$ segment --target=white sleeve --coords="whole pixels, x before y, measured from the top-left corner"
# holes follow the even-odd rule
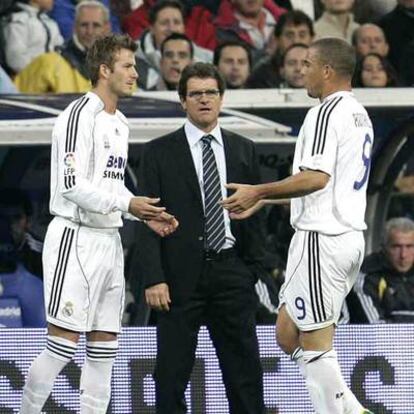
[[[317,109],[307,115],[304,124],[304,148],[299,167],[301,170],[308,169],[322,171],[332,176],[336,162],[338,143],[338,117],[328,111],[324,110],[324,105]]]
[[[123,212],[122,215],[125,219],[133,221],[141,221],[139,218],[133,215],[128,212]],[[134,195],[124,184],[121,190],[121,192],[125,197],[129,197],[131,198],[135,197]]]
[[[78,100],[72,108],[68,119],[63,128],[59,128],[61,134],[57,138],[59,142],[58,160],[59,166],[59,187],[63,197],[76,204],[83,209],[94,213],[107,214],[116,211],[128,212],[129,202],[130,204],[131,194],[118,194],[105,191],[92,184],[89,169],[94,156],[93,147],[93,137],[94,119],[93,115],[83,110],[83,106],[88,102],[85,97]]]

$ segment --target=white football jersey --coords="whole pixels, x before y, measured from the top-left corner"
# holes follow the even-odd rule
[[[366,110],[355,98],[352,92],[341,91],[328,96],[317,106],[310,109],[307,114],[296,144],[292,173],[295,174],[306,169],[317,170],[327,173],[330,177],[329,181],[325,188],[303,197],[292,199],[291,204],[291,224],[295,229],[313,231],[329,235],[338,235],[349,231],[367,229],[364,219],[366,206],[366,192],[370,168],[371,152],[373,141],[373,127]]]
[[[132,195],[123,183],[128,152],[128,140],[129,130],[127,121],[123,114],[117,110],[115,114],[110,114],[104,111],[104,104],[96,94],[90,92],[71,103],[57,118],[52,134],[50,211],[52,215],[63,217],[77,223],[96,228],[113,228],[122,226],[122,214],[127,215],[129,203]]]

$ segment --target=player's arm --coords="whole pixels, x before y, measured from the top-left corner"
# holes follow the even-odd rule
[[[129,212],[123,212],[122,214],[124,218],[130,220],[143,221],[149,228],[162,237],[168,236],[176,230],[179,224],[175,217],[168,213],[164,211],[159,214],[159,215],[148,220],[141,220],[138,216],[134,215]],[[148,203],[149,200],[155,200],[159,201],[159,198],[140,197],[136,197],[124,184],[121,191],[125,196],[130,196],[132,201],[130,204],[130,210],[133,209],[134,205],[137,204],[139,209],[139,203]]]
[[[227,188],[236,191],[233,195],[223,200],[223,207],[230,211],[232,218],[246,218],[252,214],[247,214],[240,217],[235,215],[245,212],[247,210],[252,209],[249,213],[255,212],[265,205],[269,199],[281,199],[301,197],[322,189],[326,186],[329,180],[330,176],[326,173],[322,171],[306,169],[285,179],[275,182],[256,185],[237,184],[233,183],[228,184]]]
[[[97,160],[92,159],[95,155],[93,145],[94,116],[82,105],[87,105],[84,97],[74,105],[67,121],[64,125],[58,125],[54,139],[58,146],[58,171],[59,189],[63,197],[87,211],[95,213],[106,214],[116,211],[129,212],[141,218],[150,219],[162,213],[166,209],[156,206],[159,200],[150,198],[137,200],[130,194],[120,194],[109,192],[99,188],[92,183],[93,166]]]

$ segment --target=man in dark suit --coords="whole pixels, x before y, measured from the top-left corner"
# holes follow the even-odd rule
[[[201,62],[185,67],[180,80],[178,90],[182,105],[187,114],[187,121],[181,129],[145,144],[141,163],[140,178],[140,189],[151,196],[161,197],[162,203],[180,222],[180,226],[174,235],[164,240],[145,231],[142,234],[140,259],[146,286],[145,296],[149,306],[159,311],[157,329],[158,350],[155,372],[157,414],[180,414],[186,412],[184,396],[194,362],[198,331],[202,324],[207,326],[218,355],[230,408],[231,414],[260,414],[264,412],[262,375],[255,326],[257,299],[254,288],[263,251],[263,237],[260,218],[254,217],[250,220],[231,222],[227,213],[218,202],[227,196],[226,182],[259,183],[259,168],[253,143],[247,139],[220,128],[218,122],[225,86],[221,76],[213,65]]]

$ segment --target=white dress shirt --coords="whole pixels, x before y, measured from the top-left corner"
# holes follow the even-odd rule
[[[216,126],[213,130],[208,133],[203,131],[187,120],[184,126],[184,129],[191,152],[200,188],[203,204],[204,205],[203,167],[202,150],[203,146],[202,137],[206,135],[211,135],[215,138],[211,142],[211,147],[215,156],[216,162],[220,177],[222,198],[227,198],[227,189],[224,187],[227,182],[227,178],[226,161],[223,140],[221,130],[218,124]],[[235,237],[231,232],[229,215],[227,210],[224,210],[225,226],[225,242],[223,249],[234,247],[235,241]]]

